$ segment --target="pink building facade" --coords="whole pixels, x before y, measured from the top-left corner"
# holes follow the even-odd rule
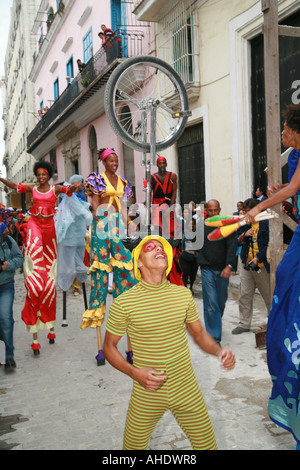
[[[29,78],[35,84],[37,123],[29,134],[27,141],[27,150],[38,160],[45,159],[51,161],[57,170],[52,182],[57,184],[68,180],[74,173],[81,174],[85,179],[91,171],[104,170],[97,157],[97,150],[105,147],[114,148],[118,155],[120,163],[118,173],[124,175],[134,187],[137,200],[142,203],[145,198],[143,188],[144,169],[141,165],[141,154],[124,145],[113,132],[106,118],[104,106],[104,93],[108,78],[117,65],[128,57],[154,54],[154,41],[153,24],[137,21],[133,13],[134,3],[130,0],[117,1],[113,0],[66,0],[62,2],[54,0],[42,1],[34,25],[33,32],[36,36],[37,48],[33,67]],[[108,54],[102,47],[102,41],[98,35],[103,24],[114,30],[119,38]],[[78,67],[77,59],[86,65],[81,73]]]

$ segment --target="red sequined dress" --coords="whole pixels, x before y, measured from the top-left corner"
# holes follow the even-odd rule
[[[26,246],[24,260],[24,271],[25,285],[27,292],[25,303],[22,313],[22,318],[26,325],[28,331],[34,333],[40,330],[53,328],[56,316],[56,283],[57,261],[57,247],[55,227],[53,216],[55,215],[55,205],[57,198],[55,194],[55,188],[51,187],[47,193],[40,193],[36,186],[32,190],[33,204],[29,212],[30,216],[27,228]],[[24,192],[20,186],[17,191]]]

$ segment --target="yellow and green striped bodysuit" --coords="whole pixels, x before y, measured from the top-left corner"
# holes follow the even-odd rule
[[[168,409],[172,412],[180,426],[186,434],[195,450],[217,449],[213,428],[200,390],[192,367],[186,331],[186,324],[198,321],[199,317],[196,306],[190,291],[185,287],[172,284],[168,280],[158,285],[149,284],[142,280],[136,285],[116,298],[111,306],[106,330],[117,336],[123,336],[126,332],[131,340],[135,368],[150,367],[160,371],[165,371],[167,378],[161,387],[155,391],[146,390],[135,380],[126,420],[123,449],[146,450],[151,436],[159,420]]]

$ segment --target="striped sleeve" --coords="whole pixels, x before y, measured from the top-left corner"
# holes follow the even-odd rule
[[[186,316],[186,323],[192,323],[199,320],[200,319],[198,311],[193,297],[192,296],[191,292],[190,294],[190,300],[187,311]]]
[[[109,315],[107,323],[106,330],[111,333],[118,336],[122,336],[126,333],[128,324],[127,315],[122,307],[119,303],[117,299],[115,299],[112,304],[109,311]]]

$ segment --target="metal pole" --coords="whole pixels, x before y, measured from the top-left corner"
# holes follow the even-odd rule
[[[151,124],[150,145],[150,150],[151,162],[154,166],[155,165],[156,157],[156,109],[159,103],[159,100],[153,100],[152,104],[151,113]]]
[[[147,183],[146,194],[146,203],[147,211],[146,220],[147,230],[149,234],[151,230],[150,223],[151,199],[151,163],[155,166],[156,152],[156,107],[159,102],[155,100],[152,101],[150,120],[150,158],[147,159],[146,164],[146,179]]]
[[[63,318],[62,327],[64,327],[68,326],[66,319],[66,293],[67,295],[66,291],[63,291]]]
[[[82,283],[83,294],[84,300],[85,309],[87,310],[88,306],[87,301],[86,288],[85,283]]]
[[[150,230],[150,224],[151,216],[150,218],[151,204],[151,162],[147,156],[147,154],[143,152],[142,155],[142,165],[145,165],[145,181],[147,181],[147,185],[145,189],[146,193],[146,222],[145,220],[148,234]],[[142,112],[142,116],[141,133],[143,142],[146,142],[147,130],[147,113],[145,109]]]
[[[146,182],[147,180],[146,195],[146,221],[147,231],[151,230],[150,229],[150,223],[151,217],[150,219],[151,203],[151,163],[149,159],[148,158],[146,162],[145,177]]]

